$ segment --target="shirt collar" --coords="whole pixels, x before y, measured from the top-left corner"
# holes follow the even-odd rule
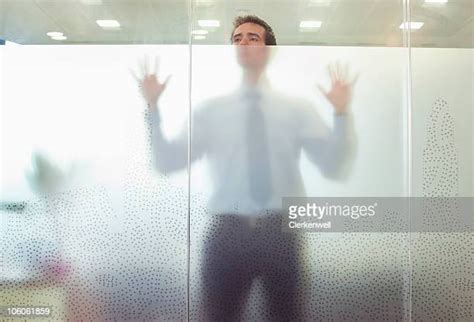
[[[258,92],[263,95],[269,91],[270,91],[270,84],[268,79],[266,75],[262,75],[257,84],[252,86],[242,80],[239,88],[238,91],[241,95],[244,95],[249,92],[254,91]]]

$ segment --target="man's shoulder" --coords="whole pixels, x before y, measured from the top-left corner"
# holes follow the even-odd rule
[[[236,94],[231,93],[229,94],[224,94],[212,97],[206,98],[192,105],[192,109],[196,112],[200,114],[207,114],[211,113],[212,114],[228,110],[224,107],[230,107],[234,105],[238,102],[238,98]]]
[[[237,98],[235,94],[222,94],[220,95],[208,98],[202,101],[202,106],[210,108],[215,107],[222,107],[222,105],[231,104],[229,103],[235,102]]]

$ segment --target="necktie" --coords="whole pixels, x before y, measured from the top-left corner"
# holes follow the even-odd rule
[[[247,140],[248,166],[248,172],[250,197],[260,205],[264,205],[269,200],[271,192],[271,181],[269,155],[268,142],[264,117],[263,112],[259,104],[261,100],[261,94],[254,90],[250,90],[247,95],[248,98],[246,126],[247,131],[246,136]]]

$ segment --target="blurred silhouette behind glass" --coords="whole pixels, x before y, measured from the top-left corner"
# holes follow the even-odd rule
[[[236,48],[238,62],[243,71],[242,85],[233,93],[212,98],[193,111],[191,126],[191,162],[204,157],[209,165],[213,192],[207,206],[215,227],[212,238],[205,240],[202,295],[203,303],[198,320],[215,321],[232,320],[241,318],[249,289],[255,277],[260,276],[267,292],[270,314],[273,320],[292,320],[296,318],[299,310],[296,289],[300,279],[298,269],[298,249],[300,245],[298,235],[285,233],[281,229],[281,198],[287,196],[306,196],[299,165],[302,150],[327,178],[342,180],[347,177],[355,150],[355,139],[352,116],[349,111],[353,81],[348,81],[348,66],[334,65],[329,67],[332,83],[331,89],[327,92],[320,88],[334,108],[334,129],[328,128],[309,101],[299,98],[289,97],[272,90],[265,73],[271,54],[271,45],[276,45],[276,40],[269,25],[255,15],[236,18],[231,39]],[[142,70],[144,75],[136,76],[148,105],[146,116],[150,131],[154,164],[159,171],[167,173],[187,167],[188,126],[184,126],[177,138],[169,139],[163,135],[159,110],[157,103],[166,86],[166,82],[160,82],[155,74],[148,72],[147,62],[143,62]]]

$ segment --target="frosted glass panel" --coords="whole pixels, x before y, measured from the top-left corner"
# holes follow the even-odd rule
[[[472,286],[473,120],[473,0],[98,0],[0,0],[0,320],[27,319],[32,313],[48,321],[392,321],[473,320]],[[234,30],[235,17],[255,14],[266,22]],[[332,212],[350,204],[349,211],[338,217]]]
[[[407,196],[406,181],[406,87],[405,60],[406,50],[402,48],[315,47],[279,46],[270,48],[268,67],[255,86],[250,84],[247,58],[253,57],[256,62],[262,54],[256,46],[241,50],[233,46],[193,46],[191,161],[191,256],[190,287],[192,320],[214,320],[240,318],[247,320],[294,320],[321,317],[337,320],[347,318],[360,320],[405,319],[409,314],[409,232],[385,233],[367,230],[359,233],[340,232],[283,232],[281,220],[285,215],[282,205],[282,197],[339,197],[387,197],[403,197]],[[263,206],[252,192],[252,185],[264,187],[254,176],[263,181],[262,169],[252,172],[252,168],[260,167],[258,161],[251,161],[253,140],[258,140],[260,130],[266,133],[271,194]],[[350,80],[359,75],[351,90],[352,96],[346,115],[337,115],[331,97],[322,93],[331,90],[331,72],[339,62],[341,76]],[[265,129],[256,126],[248,116],[252,102],[246,95],[253,90],[259,93]]]
[[[167,124],[163,127],[164,135],[173,136],[184,126],[188,107],[189,59],[187,46],[78,46],[50,47],[46,46],[10,47],[1,46],[2,62],[2,193],[1,232],[2,272],[1,305],[20,306],[51,306],[52,314],[47,320],[126,320],[140,318],[151,320],[178,320],[186,318],[187,278],[186,260],[187,194],[187,167],[173,177],[155,169],[150,146],[150,131],[145,114],[147,107],[132,73],[139,74],[141,63],[146,57],[152,66],[157,55],[161,58],[160,77],[174,75],[160,101],[166,107],[161,113]],[[177,152],[187,155],[185,146]]]
[[[414,196],[428,198],[450,198],[455,201],[448,207],[438,204],[438,209],[434,207],[426,207],[420,212],[412,214],[413,218],[423,222],[426,227],[438,228],[442,233],[414,233],[411,247],[413,271],[412,283],[413,287],[413,318],[417,320],[441,319],[446,320],[471,320],[473,311],[472,290],[467,286],[473,283],[472,251],[473,247],[472,231],[473,169],[473,82],[472,65],[474,54],[472,49],[444,48],[417,48],[412,50],[413,108],[412,138],[413,166],[412,186]],[[460,206],[465,199],[470,201],[470,210],[467,223],[461,220]],[[465,227],[468,231],[449,230],[445,227]],[[443,210],[441,217],[432,215]],[[425,295],[429,289],[430,296]]]

